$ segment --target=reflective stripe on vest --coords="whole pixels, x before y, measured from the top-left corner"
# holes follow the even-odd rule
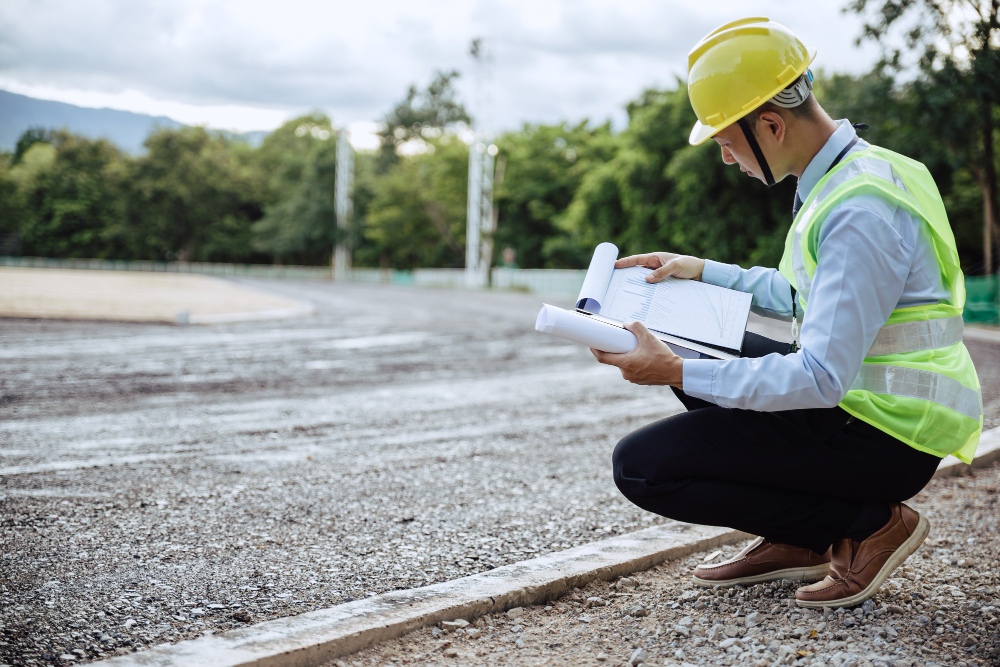
[[[801,236],[804,228],[809,219],[808,215],[802,214],[799,218],[794,230],[794,239],[792,247],[792,264],[796,281],[796,291],[800,293],[803,300],[808,301],[808,296],[810,292],[812,283],[812,278],[805,269],[802,253],[802,241]]]
[[[901,396],[930,401],[951,409],[975,420],[979,419],[982,412],[982,400],[980,392],[965,386],[956,380],[939,373],[907,367],[877,364],[864,364],[851,390],[862,390],[877,394]]]
[[[883,326],[879,331],[865,358],[867,358],[947,347],[963,340],[964,323],[961,315],[930,320],[901,323]]]

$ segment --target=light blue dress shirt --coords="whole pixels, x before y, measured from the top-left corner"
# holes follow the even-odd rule
[[[704,359],[683,361],[683,389],[686,394],[726,407],[770,411],[837,406],[849,390],[874,339],[893,309],[940,302],[951,297],[944,285],[927,230],[905,210],[874,196],[853,196],[832,210],[820,230],[817,266],[800,335],[800,348],[798,353],[723,361]],[[776,269],[759,267],[748,269],[706,260],[702,281],[753,294],[754,310],[766,316],[791,320],[791,292],[789,283]],[[803,202],[839,154],[857,135],[848,120],[840,120],[836,131],[808,165],[798,182],[797,192]],[[864,150],[869,144],[860,139],[849,152]]]

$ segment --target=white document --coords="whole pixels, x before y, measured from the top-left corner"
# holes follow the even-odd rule
[[[614,269],[614,263],[618,255],[618,248],[612,243],[601,243],[595,250],[576,304],[577,308],[619,323],[640,321],[649,329],[670,339],[674,337],[695,343],[695,348],[705,350],[704,346],[736,351],[741,349],[753,295],[697,281],[671,278],[655,283],[647,283],[644,278],[652,271],[644,267]]]
[[[701,342],[708,345],[737,350],[741,349],[750,307],[752,295],[692,280],[671,278],[655,283],[648,283],[644,277],[653,271],[643,266],[614,270],[600,312],[603,316],[624,322],[641,321],[649,329]]]

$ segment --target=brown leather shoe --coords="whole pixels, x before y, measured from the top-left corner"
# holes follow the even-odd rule
[[[891,507],[892,515],[887,524],[868,538],[860,542],[845,537],[834,542],[830,574],[822,581],[800,588],[796,593],[796,601],[799,606],[812,608],[854,606],[859,604],[873,595],[893,570],[918,548],[929,532],[929,523],[926,518],[902,503],[893,503]]]
[[[739,584],[751,584],[783,579],[810,581],[821,579],[828,574],[831,557],[830,549],[822,556],[811,550],[784,544],[772,543],[758,537],[733,558],[715,565],[699,565],[694,571],[693,579],[698,585],[724,587]]]

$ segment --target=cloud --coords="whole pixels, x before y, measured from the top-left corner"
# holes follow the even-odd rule
[[[20,90],[52,90],[65,101],[83,98],[146,100],[144,105],[180,105],[195,115],[197,109],[256,109],[289,115],[318,107],[344,123],[380,118],[412,83],[425,84],[436,70],[458,69],[464,73],[460,83],[465,99],[472,100],[472,62],[466,51],[473,36],[488,36],[494,49],[492,123],[498,128],[511,128],[525,122],[612,118],[622,123],[624,104],[647,87],[669,85],[686,71],[686,54],[695,41],[724,20],[759,13],[783,21],[819,47],[826,69],[859,72],[874,62],[874,54],[852,48],[861,22],[841,15],[838,2],[816,2],[805,13],[801,5],[773,0],[752,2],[718,1],[711,6],[655,0],[511,0],[504,2],[454,0],[420,3],[387,0],[377,3],[316,2],[307,0],[174,0],[169,3],[133,0],[92,0],[70,3],[52,0],[8,0],[0,5],[0,81]]]

